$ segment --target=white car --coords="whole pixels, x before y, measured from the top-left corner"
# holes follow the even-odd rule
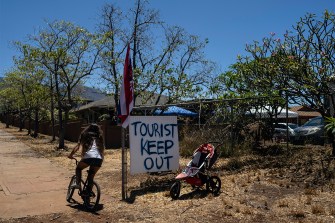
[[[279,123],[275,124],[274,122],[274,133],[273,137],[278,140],[282,140],[281,139],[285,140],[287,136],[286,132],[287,132],[288,129],[288,134],[289,140],[293,135],[294,137],[295,133],[294,129],[298,127],[298,125],[293,123],[288,123],[288,126],[287,123]]]

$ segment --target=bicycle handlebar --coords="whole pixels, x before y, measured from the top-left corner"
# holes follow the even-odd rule
[[[76,165],[78,165],[78,161],[76,157],[72,157],[72,159],[74,159],[76,163]]]

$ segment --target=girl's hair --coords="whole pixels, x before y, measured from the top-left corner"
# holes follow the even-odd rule
[[[93,123],[92,123],[82,131],[79,138],[79,142],[82,146],[82,155],[84,155],[86,151],[88,151],[92,145],[94,138],[96,141],[96,143],[99,150],[102,156],[103,156],[104,152],[104,142],[103,133],[101,129],[97,124]]]

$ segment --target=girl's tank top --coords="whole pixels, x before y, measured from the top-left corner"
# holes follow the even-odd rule
[[[102,157],[98,148],[96,144],[96,140],[94,138],[91,148],[87,151],[85,152],[87,153],[85,153],[83,158],[85,159],[90,158],[95,158],[102,159]]]

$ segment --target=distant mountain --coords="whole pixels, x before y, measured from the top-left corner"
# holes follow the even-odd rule
[[[82,101],[83,100],[87,102],[91,102],[95,101],[100,100],[106,97],[106,94],[100,90],[94,88],[81,85],[75,87],[73,92],[75,96],[80,97]]]
[[[73,91],[73,96],[80,98],[80,100],[85,101],[85,103],[89,103],[91,102],[100,100],[106,97],[106,93],[102,92],[101,90],[90,87],[79,85],[80,86],[76,86]],[[0,83],[3,82],[4,77],[0,77]]]

